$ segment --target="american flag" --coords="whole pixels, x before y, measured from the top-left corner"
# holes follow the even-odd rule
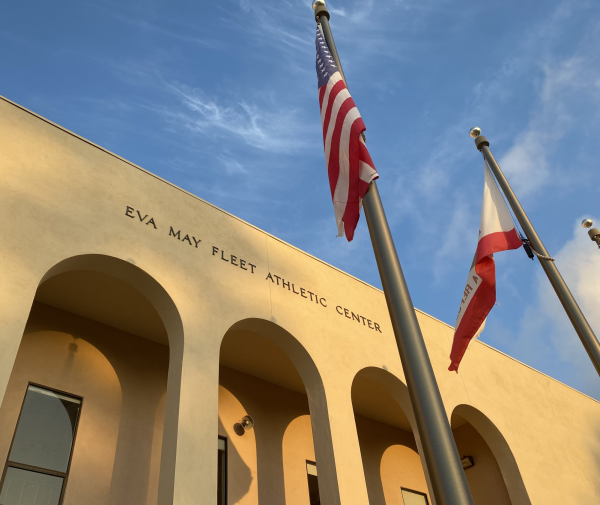
[[[316,66],[325,156],[331,192],[338,229],[338,236],[345,235],[348,241],[352,241],[359,218],[363,198],[371,182],[379,177],[371,159],[362,135],[366,128],[355,104],[330,53],[319,23],[317,27],[316,42]]]

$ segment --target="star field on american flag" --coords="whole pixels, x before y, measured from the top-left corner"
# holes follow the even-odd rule
[[[316,47],[317,51],[316,56],[316,67],[318,79],[318,88],[321,88],[338,69],[330,53],[327,45],[319,26],[317,26],[317,30]]]
[[[369,184],[379,177],[377,173],[361,134],[366,128],[341,75],[331,55],[319,24],[316,36],[316,68],[318,80],[319,100],[323,130],[323,138],[328,175],[338,230],[338,236],[345,235],[348,241],[352,240],[360,215],[362,200],[368,189]]]

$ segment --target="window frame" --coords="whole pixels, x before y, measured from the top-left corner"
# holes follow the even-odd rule
[[[414,490],[409,488],[401,487],[401,495],[402,493],[402,491],[408,491],[415,494],[423,496],[425,500],[425,505],[429,505],[429,502],[427,494],[420,491]],[[402,495],[402,498],[402,499],[404,503],[404,498]]]
[[[228,442],[228,438],[224,436],[219,435],[217,440],[223,440],[225,449],[220,452],[224,452],[223,457],[222,465],[223,469],[222,478],[223,478],[222,493],[223,505],[227,505],[228,501]]]
[[[315,461],[309,460],[304,460],[306,461],[305,465],[305,469],[307,478],[307,483],[309,494],[309,500],[310,498],[310,483],[309,476],[312,476],[317,478],[317,489],[319,493],[319,502],[320,500],[320,490],[318,487],[318,474],[317,465]],[[308,466],[309,464],[314,466],[316,471],[317,471],[317,475],[313,475],[308,472]]]
[[[0,489],[2,489],[9,466],[10,467],[63,478],[63,482],[59,499],[58,505],[62,505],[68,480],[74,450],[83,406],[84,397],[54,388],[38,383],[29,381],[25,389],[25,393],[22,398],[21,405],[9,448],[0,481]],[[72,443],[66,472],[57,471],[10,461],[9,459],[13,446],[18,426],[22,416],[25,399],[30,386],[38,387],[59,394],[80,400],[80,405],[75,424]]]

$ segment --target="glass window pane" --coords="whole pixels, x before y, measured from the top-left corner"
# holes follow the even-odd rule
[[[428,503],[426,495],[416,492],[405,489],[402,489],[402,494],[404,502],[404,505],[428,505]]]
[[[12,448],[9,457],[10,461],[62,472],[67,471],[77,418],[81,404],[80,400],[63,395],[35,386],[29,386],[24,402],[22,411],[18,424]]]
[[[307,473],[309,492],[309,501],[310,505],[320,505],[320,497],[318,485],[317,469],[316,464],[307,461]]]
[[[12,467],[9,467],[0,493],[0,504],[5,505],[58,505],[64,478],[34,472]]]

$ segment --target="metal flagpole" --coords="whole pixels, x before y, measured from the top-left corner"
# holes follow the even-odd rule
[[[561,275],[554,262],[550,257],[542,242],[528,218],[489,148],[489,141],[481,134],[481,130],[476,127],[471,129],[470,135],[475,138],[475,144],[477,148],[483,155],[500,186],[530,244],[537,253],[540,262],[547,276],[593,364],[600,376],[600,344],[593,331]]]
[[[428,354],[398,257],[380,197],[376,183],[372,182],[363,201],[363,206],[400,356],[416,421],[436,505],[474,505]],[[329,25],[330,16],[323,0],[316,0],[313,4],[316,22],[320,23],[331,54],[342,76],[344,76]]]

